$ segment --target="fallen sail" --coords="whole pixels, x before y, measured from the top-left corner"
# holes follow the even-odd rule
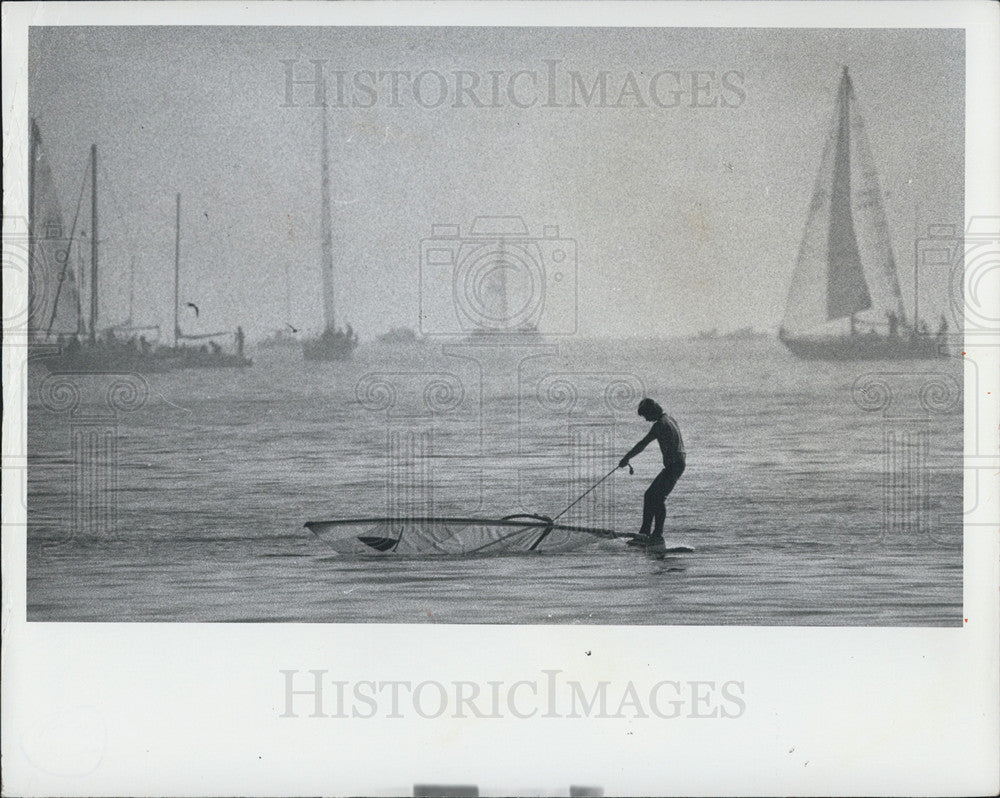
[[[515,515],[499,519],[440,517],[360,518],[310,522],[304,525],[337,553],[348,556],[402,555],[407,556],[440,555],[483,555],[524,552],[561,552],[579,549],[602,539],[633,538],[632,534],[619,534],[607,529],[558,524],[543,515]]]

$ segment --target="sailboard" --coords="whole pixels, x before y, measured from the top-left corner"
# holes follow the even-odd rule
[[[557,523],[546,516],[525,514],[495,519],[468,517],[376,517],[307,522],[304,527],[339,554],[347,556],[366,556],[487,555],[536,552],[543,553],[565,552],[583,548],[601,540],[632,539],[635,535],[617,533],[613,530]]]

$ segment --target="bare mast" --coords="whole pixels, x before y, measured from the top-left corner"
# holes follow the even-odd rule
[[[322,259],[324,330],[335,330],[334,283],[332,241],[331,204],[329,180],[329,163],[326,102],[325,98],[321,109],[322,119],[322,132],[321,149],[322,163],[321,167]]]
[[[174,307],[174,345],[177,346],[181,336],[179,324],[179,278],[180,256],[180,218],[181,194],[177,192],[176,199],[175,242]]]
[[[133,255],[130,262],[129,289],[129,309],[127,321],[128,325],[130,328],[134,326],[134,322],[133,318],[134,314],[134,289],[135,267],[136,259]]]
[[[36,160],[38,156],[37,145],[40,137],[36,121],[32,117],[31,122],[31,132],[29,146],[29,201],[28,224],[28,243],[29,275],[31,271],[31,267],[36,256],[35,249],[35,226],[36,222],[35,199]]]
[[[914,271],[913,284],[914,296],[914,306],[913,333],[919,332],[919,236],[919,205],[915,205],[914,210]]]

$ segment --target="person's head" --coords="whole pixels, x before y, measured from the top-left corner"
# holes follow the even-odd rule
[[[649,398],[643,398],[639,404],[638,409],[638,414],[648,421],[653,422],[657,421],[664,413],[663,408],[656,402]]]

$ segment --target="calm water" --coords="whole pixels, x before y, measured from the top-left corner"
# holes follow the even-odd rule
[[[28,619],[39,620],[716,624],[959,625],[962,606],[961,362],[956,359],[919,363],[808,364],[795,360],[774,341],[590,342],[495,349],[489,345],[361,346],[350,364],[305,364],[295,350],[259,350],[253,369],[181,372],[137,378],[139,408],[112,410],[105,399],[114,377],[74,377],[77,406],[34,366],[29,381]],[[346,560],[301,528],[305,520],[393,514],[503,515],[516,512],[557,513],[605,472],[648,428],[633,409],[644,393],[657,397],[680,422],[688,453],[688,468],[668,502],[666,541],[695,547],[695,553],[657,560],[606,542],[565,554]],[[564,518],[636,531],[643,490],[660,468],[655,445],[634,460],[635,476],[620,471]],[[85,430],[105,430],[116,449],[103,473],[72,442]],[[106,520],[73,513],[94,503]]]

